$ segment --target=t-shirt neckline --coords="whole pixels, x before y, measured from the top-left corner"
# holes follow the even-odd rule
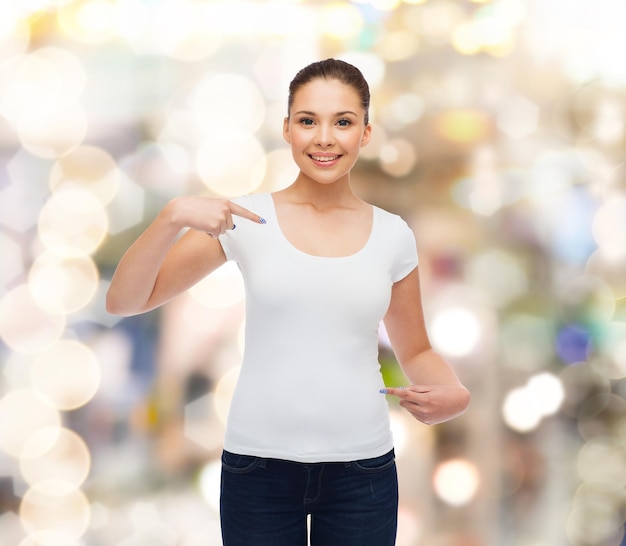
[[[372,224],[369,236],[360,249],[351,254],[340,256],[325,256],[308,253],[295,246],[286,236],[282,230],[278,218],[275,201],[272,194],[268,192],[266,195],[269,201],[273,223],[282,240],[286,245],[288,247],[298,254],[314,259],[325,260],[344,260],[354,258],[365,252],[370,245],[374,236],[374,232],[377,221],[377,207],[370,205],[372,208]]]

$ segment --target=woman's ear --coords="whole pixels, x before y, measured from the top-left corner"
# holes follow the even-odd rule
[[[370,141],[371,137],[372,127],[370,123],[368,123],[364,130],[364,131],[361,142],[361,147],[366,146]]]
[[[291,139],[289,129],[289,118],[285,117],[283,121],[283,137],[286,142],[290,144],[291,143]]]

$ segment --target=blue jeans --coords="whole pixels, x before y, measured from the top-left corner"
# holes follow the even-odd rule
[[[310,535],[311,546],[394,546],[396,536],[398,500],[398,486],[394,450],[380,457],[350,462],[314,463],[310,464],[240,455],[224,451],[222,457],[221,498],[220,513],[224,546],[307,546],[307,515],[311,514]]]

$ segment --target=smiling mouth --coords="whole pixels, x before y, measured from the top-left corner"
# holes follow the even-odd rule
[[[325,156],[318,156],[310,154],[309,157],[314,160],[320,162],[330,162],[335,160],[339,158],[340,156],[341,155]]]

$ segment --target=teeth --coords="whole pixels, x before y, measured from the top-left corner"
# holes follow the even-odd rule
[[[311,156],[314,160],[322,162],[327,162],[335,160],[339,156],[331,156],[333,157],[325,156],[323,157]]]

